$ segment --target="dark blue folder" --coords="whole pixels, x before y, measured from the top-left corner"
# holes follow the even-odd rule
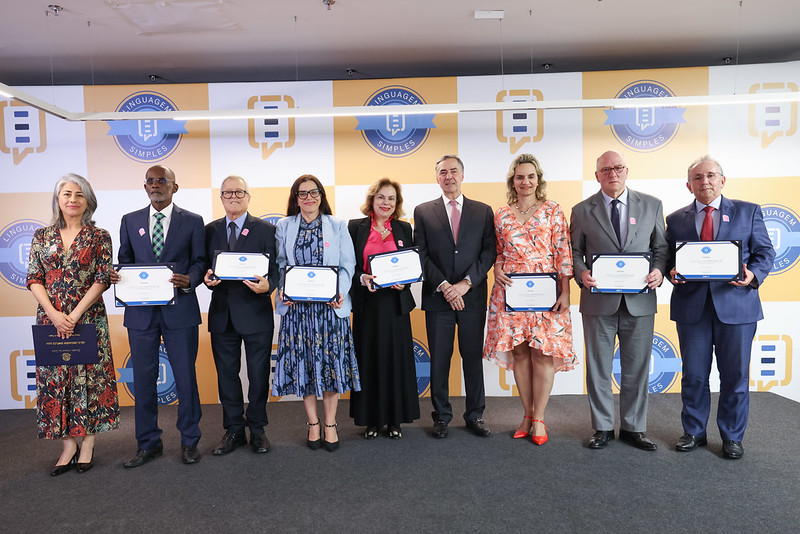
[[[58,336],[55,326],[51,325],[33,325],[32,327],[36,365],[41,366],[73,365],[86,364],[99,364],[96,327],[94,324],[76,324],[72,335],[67,339],[63,339]]]

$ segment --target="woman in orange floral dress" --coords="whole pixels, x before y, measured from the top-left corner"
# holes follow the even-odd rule
[[[531,154],[522,154],[512,162],[506,179],[508,204],[498,209],[494,219],[497,242],[497,258],[494,268],[495,283],[491,295],[488,318],[488,330],[483,357],[504,368],[512,369],[524,411],[523,420],[513,438],[525,438],[531,436],[534,443],[541,445],[547,441],[547,431],[544,421],[544,413],[552,389],[555,371],[572,370],[577,362],[573,349],[572,328],[569,310],[569,282],[572,276],[572,262],[571,247],[566,219],[561,207],[556,203],[546,199],[543,171],[537,159]],[[505,312],[505,288],[512,283],[510,273],[542,273],[557,272],[560,293],[552,311],[536,312]]]
[[[99,364],[82,365],[36,366],[38,438],[62,440],[62,453],[50,475],[57,476],[74,468],[81,474],[92,467],[95,433],[119,428],[119,406],[107,318],[101,294],[109,287],[112,255],[112,244],[108,231],[95,227],[91,218],[97,206],[96,198],[89,183],[81,176],[69,173],[57,182],[53,196],[53,224],[36,231],[32,241],[27,280],[28,287],[39,304],[36,317],[36,324],[54,325],[59,336],[68,338],[77,323],[87,323],[96,325]],[[77,438],[82,438],[82,447],[78,447]]]

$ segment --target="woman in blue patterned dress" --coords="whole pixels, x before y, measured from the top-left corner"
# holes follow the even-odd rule
[[[57,182],[53,195],[53,221],[51,225],[37,230],[32,241],[27,280],[27,285],[38,303],[36,324],[54,325],[61,338],[69,337],[77,323],[95,324],[99,364],[48,366],[36,366],[38,436],[42,439],[58,439],[62,441],[62,453],[50,475],[57,476],[76,467],[81,474],[91,468],[96,433],[119,428],[119,407],[108,325],[102,294],[109,287],[112,256],[112,243],[108,231],[95,227],[91,218],[97,206],[96,198],[90,184],[81,176],[70,173]],[[82,448],[75,440],[82,436]]]
[[[349,318],[351,310],[349,291],[356,263],[354,249],[345,221],[334,218],[322,183],[313,175],[303,175],[296,180],[291,188],[286,217],[278,222],[276,236],[278,255],[277,262],[282,274],[279,296],[276,305],[276,312],[282,316],[278,339],[278,353],[272,390],[273,396],[294,395],[303,398],[307,418],[308,432],[307,445],[314,450],[323,446],[332,453],[339,445],[336,417],[339,394],[352,390],[361,390]],[[283,281],[286,267],[295,265],[308,266],[338,266],[338,300],[329,303],[311,302],[290,302],[284,298]],[[317,399],[320,395],[323,400],[325,425],[323,437],[317,407]]]

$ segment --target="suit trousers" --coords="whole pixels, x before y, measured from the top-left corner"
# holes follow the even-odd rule
[[[165,327],[160,310],[156,309],[154,313],[153,326],[144,330],[128,329],[134,379],[136,436],[139,449],[152,449],[158,444],[162,432],[158,425],[157,381],[159,376],[159,348],[162,338],[165,346],[175,382],[179,403],[176,427],[180,431],[182,445],[195,446],[202,435],[198,424],[202,414],[197,383],[195,366],[198,347],[198,326],[179,329],[169,329]]]
[[[461,357],[465,384],[466,404],[464,421],[471,422],[482,417],[485,406],[485,396],[482,358],[486,312],[485,307],[478,311],[426,311],[426,329],[431,355],[431,398],[433,406],[432,417],[434,421],[440,420],[449,424],[452,419],[452,407],[449,400],[449,388],[450,368],[454,345],[454,336],[458,325],[458,344]]]
[[[218,391],[223,410],[223,426],[227,431],[240,432],[246,426],[250,428],[251,433],[263,433],[263,427],[268,424],[266,409],[268,396],[270,355],[272,346],[273,329],[246,335],[239,334],[229,319],[225,332],[211,332],[211,343],[218,379]],[[245,414],[240,372],[242,343],[244,343],[248,382],[248,406]]]
[[[720,390],[717,417],[718,429],[723,440],[742,441],[747,424],[749,409],[749,371],[752,343],[756,330],[756,323],[732,324],[721,323],[717,315],[709,292],[703,311],[697,323],[676,322],[682,359],[683,373],[681,382],[683,407],[681,415],[682,424],[685,432],[697,436],[704,436],[710,412],[710,394],[709,379],[712,360],[712,352],[716,352],[717,366],[720,377]]]
[[[592,315],[582,314],[586,352],[587,386],[593,429],[599,431],[613,431],[615,426],[615,411],[611,380],[612,372],[615,338],[619,338],[621,371],[620,388],[620,428],[627,431],[642,432],[646,430],[649,378],[654,322],[654,314],[633,317],[628,311],[622,298],[619,310],[611,315]]]

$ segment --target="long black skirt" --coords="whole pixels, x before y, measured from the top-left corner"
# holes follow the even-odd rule
[[[400,313],[399,291],[388,288],[365,294],[363,311],[354,314],[352,328],[362,390],[351,392],[350,415],[358,426],[371,426],[398,425],[412,422],[420,417],[410,316]]]

